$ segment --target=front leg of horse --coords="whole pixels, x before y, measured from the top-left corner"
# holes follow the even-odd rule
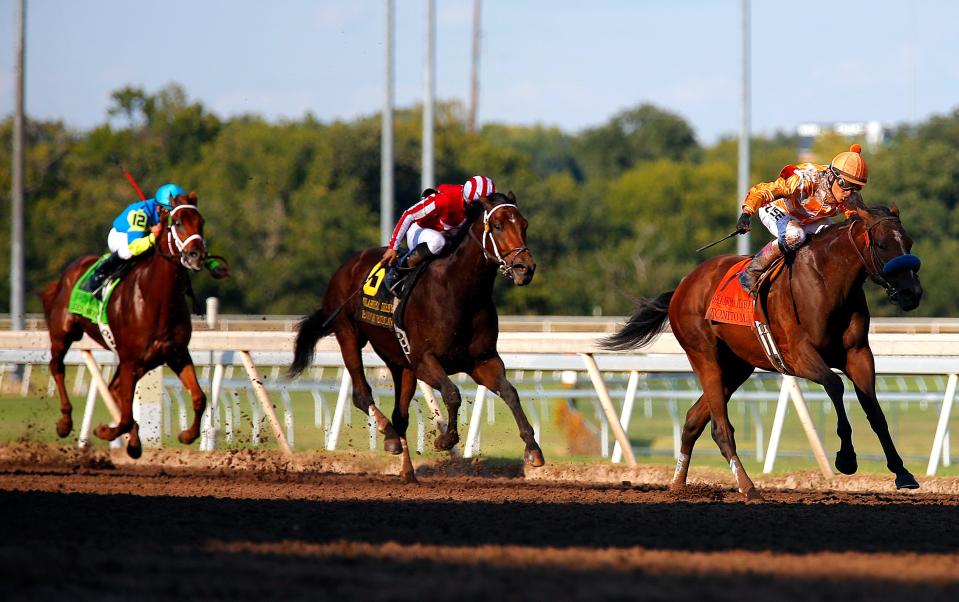
[[[853,382],[858,399],[872,428],[879,440],[887,461],[887,468],[896,475],[895,482],[897,489],[918,489],[919,485],[914,476],[905,468],[901,457],[898,453],[890,435],[886,420],[875,394],[875,375],[873,354],[869,348],[849,350],[847,357],[846,373]]]
[[[120,411],[120,419],[116,426],[99,425],[94,431],[95,436],[104,440],[111,441],[124,434],[130,434],[126,449],[129,456],[135,460],[142,455],[142,448],[138,433],[138,426],[133,419],[132,407],[135,384],[142,372],[133,368],[128,364],[121,362],[110,384],[109,389]]]
[[[448,425],[446,431],[438,435],[433,445],[437,451],[447,451],[451,449],[459,442],[458,423],[458,414],[461,403],[461,393],[450,379],[445,370],[437,358],[430,354],[425,354],[416,365],[415,370],[416,377],[434,388],[440,391],[448,412]]]
[[[527,464],[534,467],[540,467],[546,463],[541,449],[535,438],[534,431],[524,412],[516,389],[506,378],[505,367],[499,355],[479,363],[470,375],[476,382],[484,386],[504,399],[511,411],[517,424],[521,438],[525,444],[524,459]]]
[[[840,448],[836,455],[835,464],[836,469],[842,474],[851,475],[856,473],[858,469],[857,458],[852,439],[852,429],[846,413],[843,401],[844,386],[841,379],[827,367],[820,377],[812,379],[822,384],[836,411],[837,417],[837,434],[840,440]]]
[[[190,445],[199,437],[203,415],[206,409],[206,396],[199,384],[192,359],[188,353],[184,352],[167,361],[170,367],[176,374],[178,378],[191,395],[194,412],[194,419],[189,428],[180,432],[177,439],[183,444]]]

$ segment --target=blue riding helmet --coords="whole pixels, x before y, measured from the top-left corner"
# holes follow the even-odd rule
[[[158,188],[154,197],[158,204],[168,210],[172,209],[174,198],[180,195],[185,195],[187,194],[185,190],[176,184],[168,183]]]

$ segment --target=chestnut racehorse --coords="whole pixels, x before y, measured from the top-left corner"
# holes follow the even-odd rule
[[[463,372],[504,399],[515,417],[525,448],[525,462],[537,467],[545,463],[514,386],[507,379],[504,365],[497,351],[498,315],[491,296],[498,269],[520,286],[530,283],[536,266],[526,243],[527,223],[511,194],[495,193],[471,204],[467,209],[467,221],[460,233],[460,241],[449,254],[429,263],[406,301],[404,324],[409,344],[409,356],[405,355],[392,329],[357,321],[358,291],[383,254],[384,248],[369,248],[351,257],[335,272],[325,294],[322,306],[300,322],[295,344],[295,357],[289,373],[296,376],[310,365],[317,340],[335,333],[346,367],[353,381],[353,404],[376,421],[379,432],[385,435],[384,449],[389,452],[402,455],[401,477],[408,482],[416,480],[406,441],[410,405],[418,379],[441,391],[449,416],[449,427],[435,439],[436,450],[450,450],[458,441],[457,416],[462,396],[448,375]],[[364,374],[361,351],[368,341],[390,370],[395,386],[395,402],[391,424],[375,405],[370,386]]]
[[[858,469],[849,423],[842,401],[844,384],[831,369],[839,369],[851,379],[859,401],[880,442],[898,488],[918,488],[918,483],[906,468],[896,450],[875,393],[875,365],[868,338],[870,316],[862,286],[867,277],[884,287],[891,300],[907,311],[917,308],[923,292],[918,278],[919,259],[909,254],[912,242],[901,223],[898,208],[858,209],[858,214],[842,224],[830,226],[797,251],[786,271],[771,283],[767,300],[769,325],[790,373],[823,385],[837,412],[840,447],[834,464],[841,473],[852,474]],[[622,329],[599,343],[607,349],[622,350],[639,348],[651,342],[665,328],[667,317],[673,333],[686,352],[704,392],[687,414],[682,437],[681,453],[670,488],[677,490],[685,488],[690,455],[707,422],[712,421],[712,436],[731,468],[740,490],[749,499],[762,499],[737,456],[733,430],[726,409],[731,396],[757,368],[775,370],[751,327],[710,321],[705,318],[707,306],[721,278],[740,256],[721,256],[706,260],[684,279],[675,290],[639,302],[638,309]]]
[[[177,437],[184,444],[191,444],[198,436],[206,398],[199,385],[188,349],[192,328],[186,293],[190,288],[188,270],[198,271],[203,267],[206,251],[203,230],[204,220],[196,206],[196,192],[189,195],[181,195],[174,199],[172,210],[159,209],[161,230],[151,251],[136,259],[131,269],[114,289],[107,308],[108,322],[114,336],[118,365],[109,387],[121,413],[119,424],[113,427],[99,425],[93,433],[101,439],[110,440],[129,432],[127,453],[137,459],[142,452],[137,423],[133,420],[132,407],[135,384],[147,372],[166,363],[171,368],[191,393],[195,414],[192,426]],[[51,359],[49,365],[60,397],[61,417],[57,423],[57,434],[65,438],[72,430],[72,409],[64,382],[64,357],[72,343],[81,339],[84,333],[106,348],[106,344],[98,326],[88,319],[70,312],[68,308],[72,287],[98,257],[92,254],[73,260],[58,280],[51,283],[40,293],[51,342]]]

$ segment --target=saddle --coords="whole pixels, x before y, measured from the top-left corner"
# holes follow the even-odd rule
[[[86,286],[97,267],[105,261],[111,254],[107,253],[102,256],[89,267],[73,286],[68,307],[68,311],[86,318],[97,324],[108,324],[108,319],[105,309],[109,302],[113,291],[125,275],[131,270],[135,261],[125,261],[115,270],[111,273],[106,275],[101,286],[101,300],[95,296],[93,291],[88,291]]]
[[[765,353],[773,366],[781,373],[789,374],[768,324],[767,311],[767,298],[772,283],[781,273],[785,264],[785,257],[778,257],[761,275],[757,284],[757,295],[754,300],[739,282],[739,275],[749,263],[752,258],[745,258],[729,268],[720,281],[710,301],[705,315],[706,319],[715,322],[726,323],[752,327],[759,339]]]

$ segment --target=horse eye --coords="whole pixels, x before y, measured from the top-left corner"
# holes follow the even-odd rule
[[[493,225],[494,229],[498,230],[499,231],[503,229],[502,225],[498,223],[497,223]]]

